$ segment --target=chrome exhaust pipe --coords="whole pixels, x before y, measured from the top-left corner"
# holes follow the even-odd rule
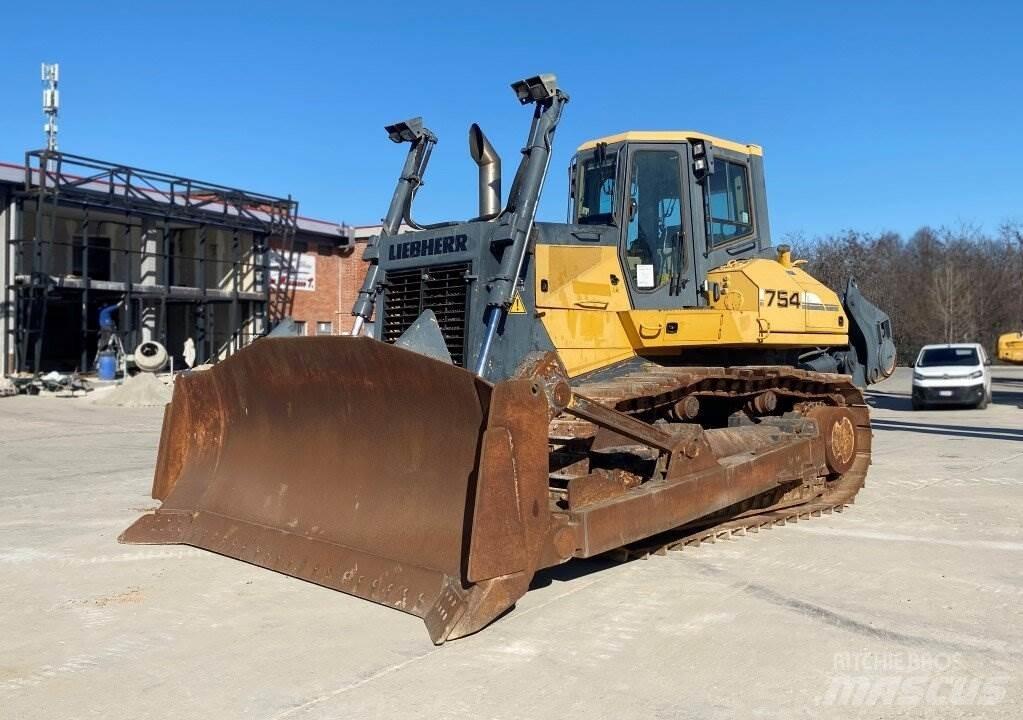
[[[490,220],[500,215],[502,204],[501,177],[501,160],[496,151],[477,123],[473,123],[469,130],[469,149],[472,158],[479,168],[479,220]]]

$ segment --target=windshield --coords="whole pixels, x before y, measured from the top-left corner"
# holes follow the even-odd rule
[[[958,348],[952,347],[950,348],[931,348],[924,350],[918,363],[918,367],[961,366],[977,366],[979,362],[976,350],[968,347]]]
[[[587,157],[580,157],[578,163],[576,190],[575,221],[580,224],[592,224],[609,225],[614,224],[614,215],[616,191],[617,161],[616,153],[596,152]]]

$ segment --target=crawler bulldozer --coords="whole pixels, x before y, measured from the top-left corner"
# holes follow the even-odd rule
[[[409,148],[380,233],[365,245],[366,277],[355,305],[353,336],[260,339],[205,372],[180,375],[165,414],[152,493],[163,504],[122,533],[123,543],[188,543],[420,616],[436,644],[473,633],[507,612],[528,589],[537,571],[581,558],[648,552],[844,508],[863,485],[870,459],[871,425],[860,387],[892,374],[895,358],[890,319],[849,283],[842,297],[810,276],[786,246],[771,247],[761,148],[696,132],[627,132],[583,143],[569,168],[570,217],[566,223],[536,222],[535,215],[567,97],[551,74],[513,83],[514,96],[531,112],[530,128],[510,190],[502,194],[500,156],[477,125],[470,127],[469,148],[479,172],[479,215],[469,221],[418,223],[411,210],[437,139],[419,117],[387,127],[390,139]]]

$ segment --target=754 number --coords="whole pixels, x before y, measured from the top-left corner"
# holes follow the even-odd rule
[[[770,306],[774,305],[778,307],[800,307],[800,301],[799,292],[793,292],[789,293],[785,291],[765,289],[766,306]]]

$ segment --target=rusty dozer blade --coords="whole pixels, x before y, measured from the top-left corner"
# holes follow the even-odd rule
[[[181,543],[196,546],[396,608],[423,618],[435,643],[477,631],[513,605],[527,591],[548,532],[547,456],[547,401],[535,381],[513,380],[491,385],[470,372],[372,339],[357,336],[262,339],[206,371],[180,376],[165,416],[152,492],[162,507],[138,520],[119,537],[123,543]]]

